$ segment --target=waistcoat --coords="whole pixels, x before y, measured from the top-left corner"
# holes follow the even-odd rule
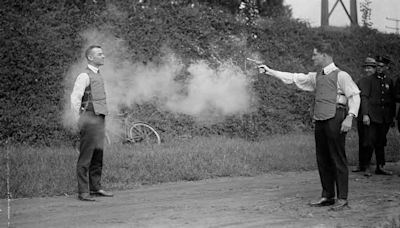
[[[333,70],[330,74],[326,75],[322,75],[322,73],[318,73],[316,77],[316,87],[315,100],[313,118],[316,120],[326,120],[334,117],[336,113],[337,103],[337,93],[338,95],[337,81],[339,70]]]
[[[106,115],[108,114],[108,111],[107,107],[105,90],[103,78],[101,74],[99,73],[97,74],[88,68],[86,68],[84,72],[88,74],[90,80],[90,84],[85,89],[84,95],[82,98],[82,103],[81,107],[82,107],[84,111],[92,111],[97,115],[101,114]]]

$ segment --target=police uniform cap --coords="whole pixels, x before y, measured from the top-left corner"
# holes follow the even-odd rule
[[[376,62],[382,63],[386,65],[390,64],[391,62],[391,61],[388,57],[382,56],[376,56],[375,61],[376,59]]]

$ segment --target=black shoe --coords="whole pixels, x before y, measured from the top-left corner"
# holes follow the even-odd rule
[[[382,168],[378,168],[375,170],[375,174],[380,175],[392,175],[392,172],[390,171],[385,170]]]
[[[108,192],[104,190],[98,190],[96,191],[91,191],[90,194],[93,195],[98,196],[109,197],[113,197],[113,194],[110,192]]]
[[[334,204],[335,202],[334,198],[330,198],[322,197],[321,199],[315,202],[310,202],[310,204],[308,205],[315,207],[329,206]]]
[[[348,209],[349,208],[348,203],[348,201],[344,199],[338,199],[336,203],[328,210],[333,211],[340,211],[346,209]]]
[[[90,193],[79,193],[78,195],[78,199],[82,201],[94,201],[96,200],[92,198],[89,194]]]
[[[367,170],[364,168],[356,167],[356,168],[351,171],[353,172],[364,172]]]

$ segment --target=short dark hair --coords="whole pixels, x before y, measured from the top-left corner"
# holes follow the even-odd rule
[[[86,49],[85,54],[86,59],[88,59],[88,57],[90,54],[92,49],[97,48],[101,48],[101,46],[97,45],[92,45],[90,46]]]
[[[315,48],[319,53],[324,54],[328,54],[329,56],[333,56],[333,51],[334,53],[333,49],[332,44],[328,42],[322,42],[317,44],[316,43]]]

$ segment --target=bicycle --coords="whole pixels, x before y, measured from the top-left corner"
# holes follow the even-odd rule
[[[128,116],[128,113],[117,114],[117,130],[110,127],[111,125],[106,126],[105,140],[108,145],[114,143],[113,138],[117,138],[124,143],[133,143],[135,144],[140,143],[144,143],[150,145],[161,144],[161,138],[159,134],[154,127],[147,123],[139,121],[131,121]],[[116,119],[111,117],[111,122]]]

